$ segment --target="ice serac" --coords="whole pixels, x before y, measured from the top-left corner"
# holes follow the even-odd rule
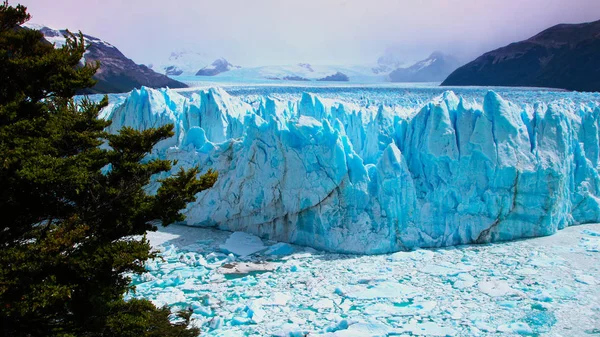
[[[113,106],[104,114],[113,120],[111,132],[125,125],[142,129],[169,123],[175,124],[175,136],[159,145],[151,155],[178,160],[178,166],[212,168],[221,174],[214,187],[199,194],[197,201],[186,207],[187,224],[195,226],[215,226],[222,229],[247,232],[266,238],[338,252],[363,253],[381,253],[415,248],[489,242],[548,235],[568,225],[600,221],[599,124],[600,108],[594,105],[578,105],[568,100],[517,106],[490,91],[483,99],[483,104],[469,103],[449,91],[403,118],[388,106],[363,106],[324,99],[305,93],[299,100],[285,101],[264,97],[250,105],[220,89],[205,90],[185,97],[173,91],[142,88],[134,91],[121,103]]]

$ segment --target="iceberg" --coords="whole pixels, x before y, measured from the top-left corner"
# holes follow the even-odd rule
[[[159,143],[150,156],[177,160],[173,173],[181,166],[218,170],[219,179],[213,188],[202,192],[184,211],[187,224],[249,233],[266,239],[307,246],[328,251],[344,253],[377,254],[420,248],[491,242],[550,235],[567,226],[600,221],[600,179],[597,169],[600,157],[599,108],[596,102],[576,103],[567,99],[516,105],[489,90],[481,105],[447,91],[418,108],[404,109],[384,104],[365,104],[324,98],[308,93],[287,100],[263,96],[250,100],[232,96],[219,87],[190,93],[142,87],[102,112],[112,123],[108,131],[115,132],[124,126],[142,129],[173,123],[175,136]]]

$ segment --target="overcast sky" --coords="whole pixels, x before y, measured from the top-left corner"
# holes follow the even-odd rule
[[[33,22],[57,28],[67,28],[101,38],[115,45],[126,55],[138,63],[156,63],[168,58],[171,51],[187,49],[224,57],[233,63],[245,66],[287,64],[306,62],[317,64],[372,64],[387,48],[407,61],[425,57],[436,49],[465,58],[470,58],[488,50],[527,38],[546,28],[559,23],[573,23],[600,20],[600,0],[263,0],[19,0],[11,0],[11,4],[20,3],[28,7]]]

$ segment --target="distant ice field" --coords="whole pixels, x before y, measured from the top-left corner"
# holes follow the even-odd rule
[[[600,93],[572,92],[558,89],[546,88],[512,87],[487,87],[479,86],[465,87],[439,86],[439,83],[363,83],[341,82],[316,82],[286,81],[224,82],[205,80],[197,80],[193,81],[183,81],[192,87],[176,90],[184,95],[213,87],[221,87],[231,95],[243,97],[262,96],[269,96],[285,100],[301,98],[302,93],[312,93],[324,98],[334,99],[342,101],[361,102],[374,104],[403,105],[409,104],[416,108],[423,105],[447,91],[452,91],[457,95],[469,100],[481,101],[487,92],[492,90],[504,98],[515,103],[530,104],[537,101],[546,102],[563,99],[569,99],[577,103],[600,102]]]
[[[331,99],[342,102],[350,102],[362,105],[376,105],[380,104],[401,106],[405,108],[419,109],[433,99],[447,91],[453,91],[457,96],[461,96],[465,99],[480,103],[487,92],[492,90],[507,100],[522,105],[540,102],[548,102],[566,99],[578,104],[588,104],[595,101],[600,106],[600,93],[574,92],[549,88],[509,87],[486,87],[480,86],[464,87],[443,87],[436,83],[364,83],[322,82],[280,81],[259,80],[251,82],[219,81],[186,77],[182,78],[173,77],[188,84],[189,88],[173,90],[189,98],[194,94],[209,88],[220,87],[232,96],[239,97],[243,100],[252,102],[257,100],[261,97],[270,97],[282,100],[300,100],[303,93],[315,94],[323,98]],[[111,103],[121,102],[129,93],[108,95]],[[91,95],[91,99],[98,100],[105,95]]]

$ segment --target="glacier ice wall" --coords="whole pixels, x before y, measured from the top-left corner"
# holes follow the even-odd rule
[[[599,132],[600,108],[595,104],[577,104],[567,100],[523,106],[512,104],[490,90],[481,104],[464,100],[448,91],[419,109],[402,115],[390,106],[366,106],[323,99],[311,94],[303,94],[300,100],[282,101],[265,96],[251,105],[217,87],[185,97],[175,91],[141,88],[103,113],[113,121],[110,131],[129,126],[142,129],[169,123],[175,124],[175,136],[160,143],[151,156],[178,160],[178,165],[217,169],[220,175],[215,187],[199,194],[198,199],[184,210],[189,226],[213,226],[227,230],[249,232],[263,237],[337,252],[360,253],[382,253],[414,248],[488,242],[547,235],[569,225],[600,221]]]

